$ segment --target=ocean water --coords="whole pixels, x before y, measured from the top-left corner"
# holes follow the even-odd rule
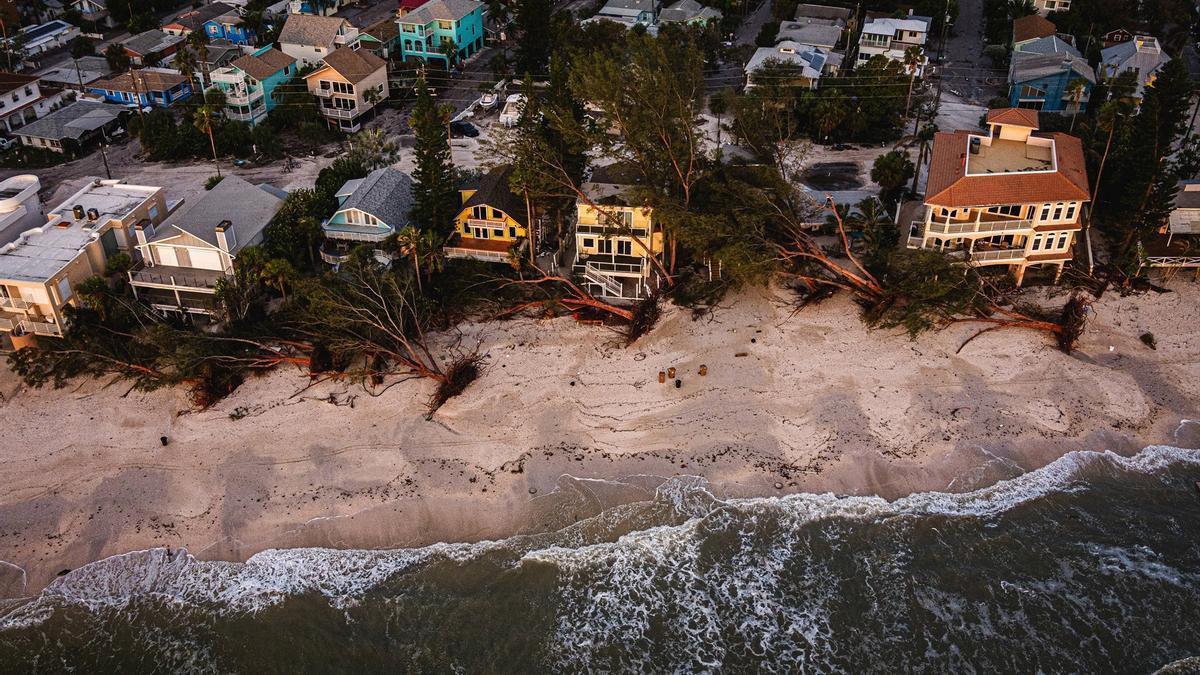
[[[995,673],[1000,672],[1200,672],[1200,451],[1152,445],[1132,458],[1097,452],[1074,452],[1041,469],[969,494],[921,493],[891,502],[876,498],[805,494],[772,498],[720,500],[697,478],[675,478],[661,486],[654,501],[620,506],[558,532],[476,544],[441,544],[419,549],[384,551],[282,550],[262,552],[245,563],[199,562],[185,552],[154,550],[119,556],[73,571],[36,597],[0,607],[0,672],[284,673],[307,672],[851,672]]]

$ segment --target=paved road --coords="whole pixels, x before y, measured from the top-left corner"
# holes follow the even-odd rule
[[[995,70],[990,59],[983,55],[984,39],[983,14],[984,0],[959,0],[959,14],[951,35],[947,38],[942,73],[945,79],[943,87],[958,93],[962,98],[977,104],[986,104],[992,97],[1005,95],[1006,72]],[[936,45],[932,45],[930,52],[936,50]]]

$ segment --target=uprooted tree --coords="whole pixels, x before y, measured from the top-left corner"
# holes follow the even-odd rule
[[[1072,295],[1057,317],[1047,315],[1039,308],[1018,305],[1003,291],[983,278],[974,267],[963,264],[938,251],[901,249],[893,251],[875,270],[868,269],[853,252],[843,217],[830,197],[829,202],[836,225],[839,259],[825,249],[803,228],[790,223],[786,228],[789,236],[777,246],[779,257],[787,263],[786,271],[795,281],[801,307],[817,302],[840,290],[852,293],[862,306],[864,319],[869,326],[881,328],[902,328],[911,336],[959,322],[980,322],[992,325],[967,339],[960,348],[981,334],[1004,328],[1021,328],[1044,331],[1054,336],[1061,351],[1071,353],[1085,329],[1090,303],[1080,295]]]

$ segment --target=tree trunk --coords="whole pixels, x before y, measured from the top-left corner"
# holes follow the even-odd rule
[[[212,129],[212,121],[210,117],[207,124],[208,136],[210,140],[210,145],[213,153],[214,163],[217,172],[217,176],[221,177],[221,172],[219,164],[218,157],[215,145],[215,140]]]

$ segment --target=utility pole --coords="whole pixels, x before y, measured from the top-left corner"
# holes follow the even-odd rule
[[[109,164],[107,160],[106,148],[106,144],[108,140],[107,134],[103,126],[101,129],[101,140],[99,147],[107,177],[110,181],[112,177]]]
[[[944,18],[939,38],[939,44],[937,60],[938,68],[938,84],[936,90],[933,114],[936,115],[939,108],[943,82],[945,78],[942,67],[944,60],[944,54],[946,39],[950,26],[950,0],[946,0],[946,4],[944,12]]]

